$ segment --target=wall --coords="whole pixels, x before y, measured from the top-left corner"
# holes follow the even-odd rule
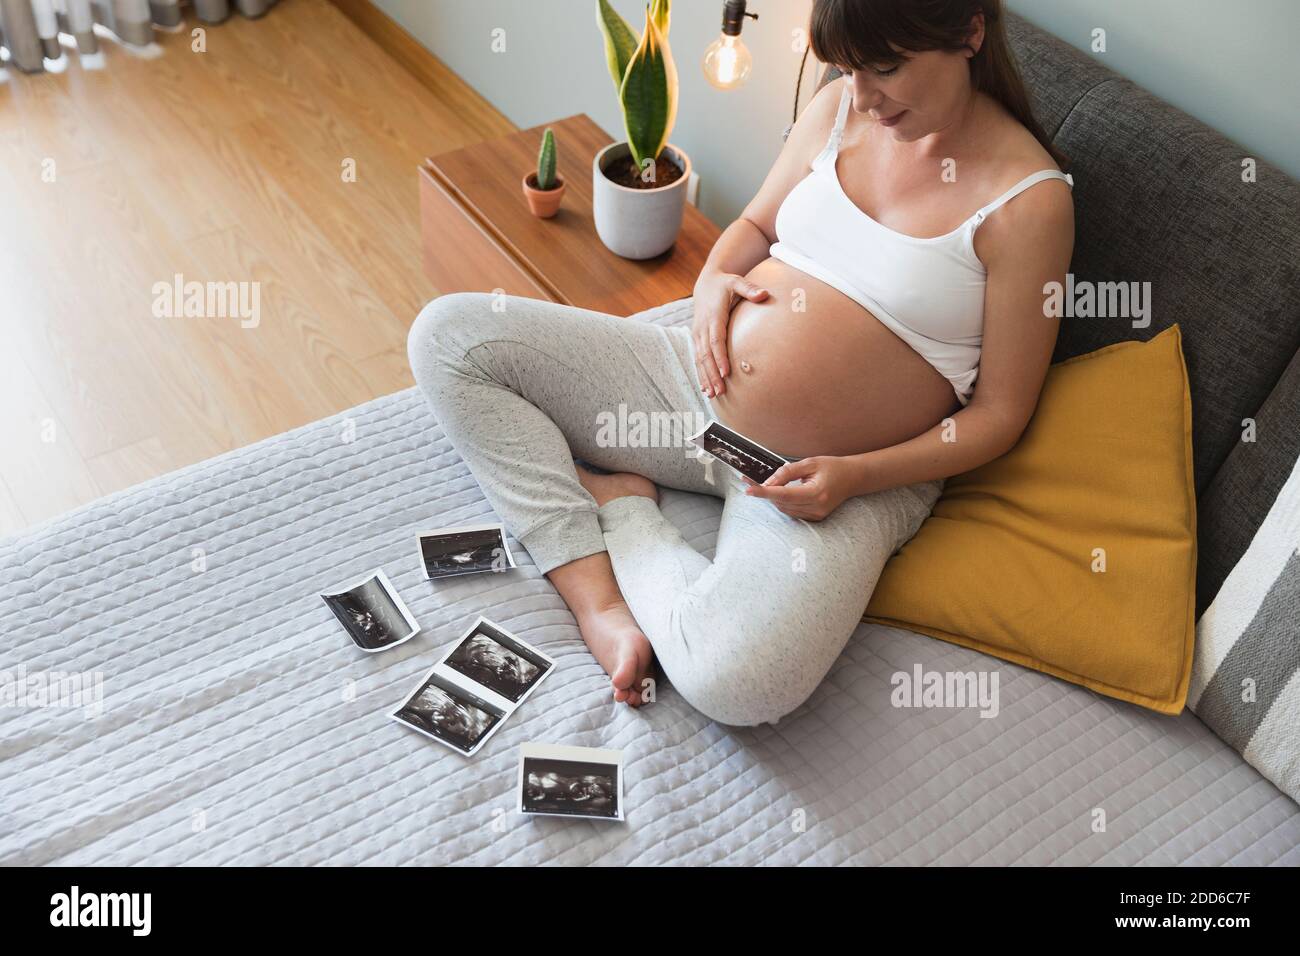
[[[596,0],[375,0],[377,4],[520,127],[529,127],[583,111],[616,140],[625,139],[616,93],[605,62],[603,40],[596,21]],[[792,48],[795,30],[805,27],[812,0],[753,0],[750,7],[761,18],[747,21],[742,35],[754,58],[754,69],[745,85],[729,93],[718,92],[705,80],[700,65],[706,46],[721,33],[722,0],[677,0],[673,7],[669,41],[679,73],[680,93],[678,120],[669,140],[687,151],[701,177],[699,206],[712,220],[724,225],[732,220],[756,192],[782,145],[782,134],[791,121],[800,56]],[[611,5],[640,33],[644,16],[643,0],[611,0]],[[801,101],[805,105],[816,83],[817,64],[810,54]],[[504,29],[505,52],[492,53],[492,30]]]
[[[1300,0],[1025,0],[1008,0],[1007,6],[1041,28],[1066,40],[1127,78],[1242,144],[1247,154],[1270,161],[1300,179],[1300,57],[1292,50],[1300,31]],[[1097,27],[1106,30],[1106,53],[1092,52],[1092,31]]]
[[[1246,153],[1271,161],[1300,178],[1300,59],[1290,49],[1300,32],[1300,0],[1008,0],[1010,8],[1097,58],[1113,69],[1242,143]],[[616,139],[623,139],[621,115],[606,66],[593,0],[374,0],[378,5],[521,128],[583,111]],[[689,152],[701,177],[700,208],[718,224],[731,222],[757,190],[782,144],[781,135],[791,120],[800,55],[794,48],[798,32],[806,23],[812,0],[750,0],[760,20],[747,20],[743,35],[756,63],[747,85],[725,94],[706,83],[699,65],[705,48],[720,32],[722,0],[676,0],[669,37],[681,83],[680,113],[670,140]],[[643,0],[611,0],[613,6],[639,31],[645,14]],[[800,103],[805,104],[816,80],[816,62],[810,56]],[[1106,53],[1091,53],[1092,29],[1106,29]],[[503,30],[504,52],[492,50],[495,30]]]

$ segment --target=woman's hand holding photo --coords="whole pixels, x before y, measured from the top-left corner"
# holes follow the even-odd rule
[[[761,485],[741,476],[747,484],[746,495],[770,500],[777,509],[791,517],[820,522],[834,512],[844,500],[853,496],[857,470],[848,458],[833,456],[813,456],[783,465]]]

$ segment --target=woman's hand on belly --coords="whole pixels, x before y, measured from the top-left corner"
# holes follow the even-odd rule
[[[782,512],[792,517],[812,521],[821,521],[830,515],[848,498],[854,494],[856,471],[849,458],[831,456],[812,456],[782,466],[761,485],[745,478],[747,484],[746,495],[768,499]]]
[[[725,378],[731,373],[727,342],[734,295],[753,302],[762,302],[768,298],[769,292],[742,276],[723,272],[702,273],[695,286],[694,294],[692,332],[695,358],[704,395],[713,398],[725,392]]]

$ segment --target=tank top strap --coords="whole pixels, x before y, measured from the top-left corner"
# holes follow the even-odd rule
[[[993,201],[977,211],[971,219],[977,225],[990,214],[1025,190],[1038,183],[1050,179],[1059,179],[1068,183],[1073,189],[1074,181],[1072,176],[1055,169],[1049,169],[1030,174]]]
[[[824,152],[833,157],[837,154],[846,125],[848,110],[851,103],[853,91],[846,78],[841,81],[844,87],[841,97],[835,122],[826,146]]]

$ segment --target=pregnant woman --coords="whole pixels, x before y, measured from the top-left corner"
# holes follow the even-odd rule
[[[655,657],[684,700],[721,723],[749,725],[776,721],[806,700],[829,670],[861,618],[885,561],[917,531],[949,477],[990,461],[1013,448],[1035,408],[1057,335],[1057,320],[1044,316],[1043,286],[1064,279],[1073,247],[1072,183],[1032,113],[1003,30],[1000,0],[815,0],[809,31],[813,54],[847,73],[821,90],[801,115],[756,197],[718,239],[695,285],[693,325],[668,328],[526,298],[465,293],[445,295],[425,307],[409,335],[411,365],[444,430],[495,509],[572,609],[587,645],[610,676],[613,698],[637,707],[646,697]],[[612,441],[611,418],[633,421],[704,423],[713,418],[777,452],[789,462],[760,487],[677,441]],[[713,560],[692,549],[659,510],[656,484],[719,496],[725,503]]]

